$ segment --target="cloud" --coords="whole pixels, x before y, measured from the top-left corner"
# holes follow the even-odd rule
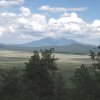
[[[0,0],[0,6],[4,6],[4,7],[12,5],[16,5],[23,4],[24,0]]]
[[[22,16],[18,18],[18,23],[24,27],[24,28],[29,29],[33,31],[35,31],[44,32],[46,27],[46,17],[43,15],[38,14],[35,14],[31,15],[32,16],[25,18],[27,17]]]
[[[30,16],[31,14],[31,13],[30,9],[25,7],[21,7],[20,10],[21,11],[23,16]]]
[[[42,11],[53,12],[63,12],[76,11],[84,11],[88,9],[88,7],[84,7],[74,8],[69,8],[57,7],[50,7],[49,5],[46,5],[42,6],[38,9]]]
[[[100,20],[96,20],[91,23],[88,23],[86,22],[75,13],[69,13],[65,15],[64,13],[65,16],[61,16],[61,17],[57,19],[53,18],[50,18],[48,24],[48,30],[49,30],[48,34],[49,32],[48,36],[52,37],[56,36],[54,37],[62,37],[66,38],[73,39],[82,43],[93,44],[91,43],[96,44],[94,43],[98,44],[99,43],[100,31]]]
[[[77,13],[73,12],[68,13],[64,13],[58,18],[50,18],[52,17],[47,18],[46,15],[32,13],[30,9],[25,7],[21,7],[20,9],[20,13],[5,12],[1,13],[0,14],[0,42],[11,43],[12,43],[13,40],[13,43],[23,43],[41,39],[42,38],[47,37],[58,38],[65,37],[63,38],[73,39],[82,43],[92,44],[98,44],[100,39],[100,21],[99,19],[95,19],[93,22],[89,23],[85,21],[84,20],[83,18],[79,17]]]
[[[21,35],[17,36],[18,38],[26,41],[29,40],[33,41],[34,40],[35,41],[37,37],[27,34],[19,34]]]
[[[1,37],[2,35],[4,39],[4,40],[11,37],[12,39],[12,35],[14,37],[16,41],[19,40],[26,42],[27,40],[27,42],[33,40],[31,39],[36,40],[37,40],[41,38],[42,36],[43,38],[42,34],[45,30],[46,26],[46,16],[44,15],[38,14],[34,14],[30,11],[31,10],[25,7],[21,7],[20,9],[20,13],[18,14],[10,12],[6,12],[0,13],[0,40],[1,38],[0,42],[2,40]]]
[[[17,15],[14,13],[8,12],[10,13],[0,13],[0,16],[5,17],[12,17]]]
[[[79,18],[77,14],[75,13],[70,13],[72,14],[68,14],[70,15],[66,17],[62,17],[58,19],[50,18],[48,23],[50,31],[51,30],[57,30],[55,31],[60,30],[58,31],[62,33],[67,32],[80,32],[81,30],[81,29],[85,23],[83,20],[84,19]]]
[[[0,26],[0,38],[2,36],[5,31],[5,28],[4,28]]]

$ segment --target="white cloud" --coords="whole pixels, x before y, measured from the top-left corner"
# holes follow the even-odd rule
[[[30,24],[31,24],[33,30],[37,31],[41,31],[41,32],[45,31],[46,25],[46,17],[43,15],[38,14],[34,14],[33,16],[32,14],[32,19]]]
[[[81,7],[77,8],[66,8],[66,11],[84,11],[88,9],[88,7]]]
[[[0,38],[2,36],[5,31],[5,28],[4,28],[0,26]]]
[[[18,22],[22,24],[28,24],[29,22],[29,20],[28,19],[24,17],[20,17],[19,19],[18,17]]]
[[[31,14],[31,13],[30,9],[25,7],[21,7],[20,10],[21,11],[23,16],[30,16]]]
[[[49,24],[48,22],[49,28],[49,29],[56,30],[57,32],[57,30],[65,32],[77,32],[81,31],[81,26],[82,28],[85,23],[81,18],[80,19],[76,13],[72,13],[70,14],[69,15],[69,16],[58,18],[60,19],[55,19],[53,18],[49,19]]]
[[[42,6],[38,9],[41,10],[51,12],[65,12],[66,10],[66,8],[61,8],[51,7],[47,5],[46,6]]]
[[[100,38],[99,39],[100,35],[100,20],[96,20],[94,21],[90,24],[89,24],[86,22],[75,13],[69,13],[64,16],[60,16],[62,17],[58,19],[50,18],[48,23],[48,27],[50,34],[49,32],[48,36],[52,37],[56,36],[54,37],[63,37],[73,39],[82,43],[87,43],[89,44],[94,43],[98,43]]]
[[[17,36],[19,39],[29,40],[34,41],[32,40],[36,40],[36,37],[35,37],[31,35],[25,34],[21,34]]]
[[[98,27],[99,26],[100,28],[100,20],[94,20],[92,24],[93,26]]]
[[[17,31],[15,30],[13,25],[11,26],[9,26],[9,30],[12,32],[13,32]]]
[[[12,39],[12,35],[14,37],[16,41],[19,40],[21,40],[23,42],[24,40],[27,41],[27,42],[33,40],[31,39],[35,40],[35,38],[37,38],[36,41],[37,40],[42,37],[42,33],[45,31],[46,25],[46,16],[44,15],[38,14],[34,14],[30,11],[31,10],[25,7],[23,7],[22,9],[21,7],[21,12],[19,14],[8,12],[6,12],[0,13],[0,26],[3,26],[1,27],[0,28],[0,39],[3,34],[3,38],[8,37],[8,38],[11,37]],[[36,34],[39,33],[41,34]]]
[[[8,12],[10,13],[0,13],[0,16],[5,17],[13,17],[17,15],[14,13]]]
[[[69,13],[65,13],[60,16],[60,18],[46,18],[46,16],[41,14],[36,14],[32,13],[30,9],[25,7],[21,7],[20,12],[19,14],[14,13],[10,12],[6,12],[0,13],[0,40],[1,42],[2,38],[6,40],[12,38],[16,41],[12,43],[15,43],[17,40],[19,44],[20,43],[28,42],[33,40],[37,40],[46,37],[54,37],[52,38],[60,37],[58,38],[63,37],[73,39],[80,42],[85,43],[99,43],[100,37],[100,22],[99,18],[97,21],[97,19],[90,23],[86,22],[81,18],[76,14],[78,13],[73,12]]]
[[[4,7],[12,5],[16,5],[23,4],[24,0],[0,0],[0,6],[4,6]]]
[[[69,13],[65,13],[60,16],[62,17],[69,17],[71,15]]]
[[[34,14],[30,16],[26,18],[27,17],[22,16],[18,18],[18,21],[20,25],[24,26],[24,27],[33,31],[44,32],[46,27],[46,17],[43,15],[38,14]]]
[[[50,7],[49,5],[46,5],[42,6],[38,9],[40,10],[50,12],[64,12],[68,11],[66,12],[71,11],[84,11],[88,9],[88,7],[84,7],[74,8],[69,8],[57,7]]]

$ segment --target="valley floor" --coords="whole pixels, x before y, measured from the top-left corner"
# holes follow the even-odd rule
[[[58,68],[59,68],[61,72],[64,76],[66,79],[70,79],[71,75],[72,76],[75,69],[75,68],[80,67],[81,64],[85,64],[88,65],[92,63],[91,60],[88,55],[75,54],[59,53],[54,53],[55,57],[58,58],[57,62]],[[21,68],[22,70],[25,66],[25,62],[28,62],[29,58],[33,55],[33,52],[29,52],[17,51],[10,51],[4,50],[6,51],[0,51],[0,68],[4,68],[8,69],[14,67]]]

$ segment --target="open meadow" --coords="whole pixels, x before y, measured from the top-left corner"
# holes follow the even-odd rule
[[[75,68],[80,67],[81,64],[85,64],[87,65],[91,64],[91,60],[89,56],[87,55],[72,54],[62,53],[54,53],[55,57],[58,58],[57,63],[58,67],[63,75],[64,75],[65,78],[68,79],[73,75],[73,70],[74,72]],[[14,67],[21,68],[22,70],[25,66],[25,62],[28,62],[29,58],[33,55],[33,52],[16,51],[10,51],[4,50],[6,51],[0,51],[0,68],[4,68],[8,69]]]

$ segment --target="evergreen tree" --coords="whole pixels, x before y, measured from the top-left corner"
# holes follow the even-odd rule
[[[54,56],[53,54],[52,56],[53,49],[49,49],[51,50],[46,50],[42,51],[41,49],[40,55],[38,51],[34,51],[34,55],[32,56],[31,57],[28,63],[26,63],[26,68],[25,72],[26,82],[27,80],[26,85],[27,85],[29,90],[29,94],[31,95],[30,98],[34,98],[34,97],[40,100],[41,99],[46,100],[44,99],[50,98],[47,100],[51,99],[52,100],[52,99],[54,96],[54,74],[56,73],[57,69],[57,67],[55,61],[57,60]]]
[[[93,62],[91,66],[87,67],[86,66],[82,64],[83,65],[79,68],[77,68],[74,74],[74,77],[72,79],[73,84],[76,95],[76,99],[78,100],[82,99],[80,100],[100,100],[100,45],[99,48],[98,46],[99,50],[97,53],[92,50],[90,50],[90,55],[89,55],[91,58]]]
[[[55,80],[55,89],[54,87],[55,91],[55,100],[66,100],[70,98],[67,98],[68,96],[66,85],[66,83],[65,79],[64,79],[62,74],[59,72],[57,73],[56,73],[55,77],[56,75]]]
[[[94,91],[95,87],[93,75],[91,74],[93,74],[91,70],[90,71],[89,67],[86,67],[86,66],[82,64],[80,68],[77,68],[74,74],[74,77],[72,79],[73,85],[75,96],[76,99],[74,100],[81,100],[79,99],[84,100],[95,100],[93,99],[94,97]]]
[[[19,70],[15,68],[11,68],[13,69],[5,70],[0,71],[0,84],[1,82],[0,87],[1,91],[0,92],[0,100],[14,100],[12,99],[17,100],[19,100],[19,96],[21,92],[20,83],[20,77]]]

